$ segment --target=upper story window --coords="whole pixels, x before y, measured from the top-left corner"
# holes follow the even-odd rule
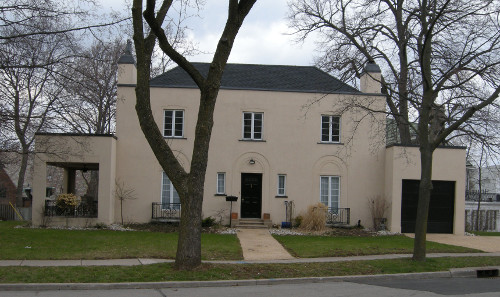
[[[164,124],[163,137],[170,137],[181,138],[185,135],[183,134],[184,122],[184,110],[164,110]]]
[[[321,141],[324,142],[339,143],[340,141],[340,116],[322,115],[321,118]]]
[[[248,140],[262,140],[263,120],[263,113],[249,112],[243,112],[243,139]]]

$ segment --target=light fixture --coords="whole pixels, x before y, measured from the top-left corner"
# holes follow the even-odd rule
[[[254,159],[252,157],[249,162],[250,165],[254,165],[256,163]]]

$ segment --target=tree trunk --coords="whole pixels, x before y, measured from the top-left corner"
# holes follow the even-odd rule
[[[27,169],[29,154],[27,150],[28,149],[23,149],[21,156],[21,162],[19,170],[19,174],[17,183],[16,196],[16,206],[19,207],[23,207],[23,197],[24,183]]]
[[[420,148],[421,164],[421,177],[419,189],[419,195],[415,231],[414,249],[413,256],[413,260],[418,261],[425,261],[426,253],[426,238],[428,217],[430,198],[432,187],[432,158],[433,152],[430,148],[422,147]]]
[[[199,187],[204,184],[204,180],[197,183],[191,183],[192,188],[189,189],[188,197],[182,201],[181,217],[179,234],[175,265],[175,269],[180,270],[191,270],[201,265],[201,228],[202,216],[203,186]]]

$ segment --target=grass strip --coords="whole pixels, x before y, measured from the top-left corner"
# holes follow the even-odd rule
[[[376,274],[387,274],[421,272],[446,271],[451,268],[491,266],[492,265],[500,265],[500,257],[466,257],[448,258],[430,258],[423,262],[415,262],[410,259],[401,259],[362,261],[323,263],[275,264],[205,264],[193,271],[175,271],[171,263],[138,266],[78,267],[0,267],[0,283],[78,283],[141,282],[180,281],[240,280],[245,279],[257,279],[336,276]]]
[[[318,236],[283,236],[275,235],[274,238],[278,240],[293,256],[302,258],[325,257],[359,256],[364,255],[391,254],[405,254],[413,252],[413,245],[414,239],[402,235],[388,236],[358,237],[340,237]],[[455,253],[482,252],[478,250],[462,247],[443,244],[432,242],[427,242],[427,253]]]
[[[28,259],[33,260],[39,259],[48,260],[79,259],[108,259],[139,258],[155,258],[174,259],[176,254],[178,233],[167,233],[140,231],[85,230],[69,230],[26,228],[13,228],[20,223],[12,222],[0,222],[0,260]],[[236,235],[218,234],[204,234],[202,236],[202,260],[242,260],[242,251]]]

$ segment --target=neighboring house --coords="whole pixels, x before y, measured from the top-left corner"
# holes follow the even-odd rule
[[[467,171],[466,207],[466,229],[471,230],[500,231],[500,166],[495,165],[481,168],[481,179],[479,179],[479,168],[468,166]],[[481,185],[481,192],[479,189]],[[481,200],[480,204],[477,202]],[[477,221],[479,215],[479,222]]]
[[[216,105],[204,192],[203,217],[222,215],[225,221],[229,221],[230,202],[226,201],[226,196],[235,196],[239,199],[232,203],[233,223],[237,224],[240,219],[262,219],[269,223],[278,224],[287,220],[287,208],[294,204],[294,216],[306,211],[308,206],[321,202],[328,206],[330,219],[336,223],[372,225],[368,199],[379,196],[390,201],[390,209],[386,212],[387,226],[393,232],[413,232],[415,211],[415,188],[420,173],[418,147],[386,146],[385,139],[386,116],[383,112],[370,114],[361,105],[372,110],[385,111],[385,98],[380,92],[380,68],[370,63],[360,79],[360,90],[355,89],[314,67],[263,65],[227,64]],[[156,218],[167,219],[179,214],[179,198],[172,184],[159,165],[141,131],[135,110],[135,94],[136,71],[131,54],[120,59],[116,135],[91,135],[37,134],[37,142],[45,145],[40,151],[49,152],[49,147],[59,152],[38,154],[35,160],[34,203],[36,207],[44,207],[47,164],[65,168],[66,183],[63,190],[70,191],[75,170],[99,170],[98,210],[94,221],[108,224],[120,221],[120,203],[115,197],[117,182],[134,191],[137,197],[123,202],[124,220],[128,222],[148,222]],[[177,67],[151,80],[151,103],[154,117],[166,140],[184,167],[189,169],[200,93],[186,73]],[[432,200],[442,202],[431,205],[430,232],[464,233],[465,148],[440,148],[434,154],[433,177],[438,185]],[[209,63],[194,63],[203,74],[208,71]],[[88,224],[88,219],[71,218],[71,224]],[[53,217],[51,223],[66,223],[69,219]],[[43,219],[34,213],[33,224]]]
[[[5,170],[3,165],[0,162],[0,204],[7,205],[8,205],[10,201],[14,206],[16,203],[16,187]]]

